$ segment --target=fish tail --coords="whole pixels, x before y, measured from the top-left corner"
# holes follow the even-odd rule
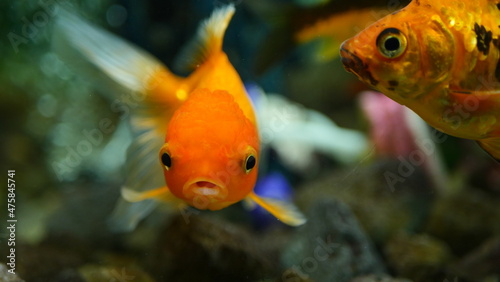
[[[196,35],[183,50],[175,64],[176,69],[185,70],[193,70],[211,57],[222,51],[222,47],[224,35],[230,21],[235,12],[235,8],[233,4],[230,4],[217,9],[212,13],[211,17],[202,22],[200,25]]]
[[[151,200],[156,196],[164,196],[165,200],[171,194],[166,187],[163,187],[164,183],[163,172],[158,160],[157,154],[163,143],[164,136],[160,134],[155,130],[156,126],[153,125],[148,129],[136,135],[132,143],[127,150],[127,158],[125,168],[125,182],[121,192],[122,197],[118,201],[109,221],[111,229],[116,232],[124,232],[133,230],[140,220],[147,216],[158,204],[158,201]]]
[[[158,204],[158,202],[152,200],[148,200],[137,202],[131,203],[122,198],[119,198],[117,204],[116,204],[112,213],[107,220],[108,228],[113,231],[118,233],[125,232],[129,232],[135,229],[137,225],[142,219],[156,208]]]
[[[53,32],[52,47],[58,56],[80,74],[86,78],[98,83],[99,88],[103,89],[104,94],[111,98],[123,95],[147,94],[153,77],[161,70],[163,79],[177,79],[163,64],[143,50],[96,26],[84,20],[71,11],[71,7],[58,6],[57,17]]]
[[[110,226],[113,230],[120,231],[132,230],[138,222],[156,207],[157,201],[150,200],[151,191],[164,185],[163,172],[158,160],[158,152],[162,145],[165,137],[165,121],[169,118],[175,103],[179,103],[175,91],[182,80],[171,73],[163,64],[143,50],[84,20],[71,11],[76,10],[66,6],[58,6],[52,41],[53,49],[60,58],[71,67],[76,74],[91,81],[105,96],[130,112],[130,122],[134,137],[132,142],[127,151],[125,181],[122,195],[110,219]]]
[[[495,137],[491,138],[483,139],[477,141],[479,145],[495,159],[499,162],[500,162],[500,137]]]

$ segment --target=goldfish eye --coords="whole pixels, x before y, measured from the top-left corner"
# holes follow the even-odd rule
[[[396,58],[403,54],[406,49],[407,45],[407,41],[405,36],[398,29],[394,28],[387,28],[381,32],[378,36],[376,40],[377,48],[381,55],[389,59]]]
[[[250,173],[251,170],[255,167],[256,163],[256,159],[254,155],[252,154],[248,156],[247,157],[245,161],[245,165],[244,166],[246,174]]]
[[[161,156],[161,161],[163,165],[164,165],[167,170],[169,170],[172,164],[172,161],[170,155],[167,153],[163,153]]]

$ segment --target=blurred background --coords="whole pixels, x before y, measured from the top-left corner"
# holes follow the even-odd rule
[[[343,69],[338,56],[338,44],[381,17],[405,6],[410,1],[266,0],[213,1],[209,0],[169,1],[70,1],[83,18],[146,50],[179,75],[188,75],[179,68],[176,59],[182,48],[195,34],[199,23],[217,7],[233,2],[237,9],[224,38],[224,50],[247,86],[249,94],[256,92],[280,99],[300,117],[287,124],[295,132],[268,141],[259,174],[258,193],[293,200],[309,219],[304,227],[289,228],[260,210],[249,211],[241,203],[217,212],[189,210],[185,214],[163,210],[154,212],[132,232],[114,235],[107,227],[106,220],[116,203],[123,180],[125,153],[132,138],[126,121],[110,108],[110,102],[97,83],[63,61],[51,48],[52,28],[58,0],[24,1],[5,0],[0,3],[0,31],[3,43],[0,47],[0,112],[2,123],[0,154],[1,179],[7,184],[7,170],[16,170],[16,277],[7,275],[5,268],[0,268],[0,280],[5,281],[430,281],[500,281],[500,166],[471,141],[449,137],[429,127],[403,107],[372,91]],[[1,191],[0,263],[7,264],[9,232],[6,228],[7,185]],[[91,139],[84,133],[98,128],[103,119],[109,120],[111,130],[102,134],[102,139]],[[309,130],[320,124],[325,136],[311,136],[292,142],[300,130]],[[266,109],[255,102],[258,113],[269,114]],[[356,133],[363,142],[350,142]],[[315,139],[332,140],[321,146]],[[307,30],[322,21],[324,27]],[[342,155],[339,151],[354,152]]]

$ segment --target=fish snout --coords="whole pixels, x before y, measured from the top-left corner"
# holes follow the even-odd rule
[[[212,179],[204,178],[197,178],[187,182],[183,187],[183,196],[187,199],[191,200],[195,203],[195,207],[199,208],[201,207],[196,206],[196,201],[202,200],[207,202],[206,204],[222,201],[228,196],[228,192],[226,186],[219,182]]]
[[[352,73],[356,75],[361,80],[369,84],[374,87],[378,84],[378,80],[374,78],[374,77],[370,71],[368,64],[364,62],[362,58],[360,58],[355,52],[349,51],[353,48],[350,48],[351,43],[349,40],[342,43],[340,49],[341,61],[347,71]]]
[[[348,41],[344,41],[341,45],[340,47],[340,51],[341,61],[344,67],[348,72],[353,72],[351,73],[357,74],[359,70],[363,67],[363,63],[361,59],[349,50],[348,45],[349,47],[349,43]]]

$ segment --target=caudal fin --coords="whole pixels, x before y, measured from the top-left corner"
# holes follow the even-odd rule
[[[157,73],[163,73],[160,83],[174,87],[177,79],[163,64],[143,50],[88,22],[63,7],[59,7],[53,33],[53,50],[72,68],[75,73],[91,82],[97,90],[113,101],[111,107],[118,106],[130,116],[134,139],[127,152],[124,187],[136,193],[145,193],[149,190],[164,186],[163,172],[158,160],[158,152],[163,144],[165,133],[165,117],[172,112],[169,103],[157,98],[167,93],[163,91],[150,91]],[[147,200],[136,202],[129,202],[122,198],[117,205],[109,223],[115,231],[129,231],[157,205],[157,201]]]
[[[54,27],[53,38],[53,48],[60,57],[67,63],[74,66],[78,70],[79,74],[83,71],[85,76],[95,76],[94,72],[96,68],[107,75],[113,81],[130,92],[144,92],[148,84],[150,77],[159,69],[167,69],[164,65],[146,52],[128,42],[123,40],[111,33],[84,20],[64,7],[58,7],[56,23]]]
[[[147,216],[157,205],[158,201],[144,198],[139,201],[132,201],[135,197],[126,197],[140,194],[149,191],[155,191],[154,189],[165,185],[163,174],[158,158],[158,152],[163,144],[164,136],[158,134],[153,124],[150,128],[137,133],[132,143],[127,150],[127,156],[125,168],[125,182],[122,188],[122,195],[114,210],[109,222],[112,229],[118,232],[124,232],[133,230],[140,220]],[[127,192],[123,193],[124,191],[132,192],[127,194]],[[139,199],[136,196],[135,200]]]

